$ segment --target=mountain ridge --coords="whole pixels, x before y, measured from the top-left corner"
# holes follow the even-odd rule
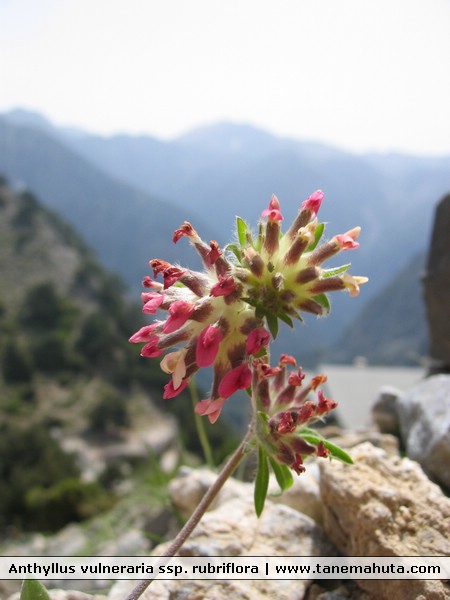
[[[95,214],[106,222],[114,216],[115,230],[104,245],[104,234],[93,212],[91,225],[78,218],[76,225],[91,243],[103,249],[100,255],[107,265],[122,273],[135,290],[137,283],[148,270],[147,259],[157,257],[197,268],[198,264],[189,262],[193,255],[182,242],[174,246],[171,241],[172,230],[185,220],[190,220],[204,240],[215,239],[222,245],[229,241],[229,232],[235,214],[254,224],[274,192],[278,195],[286,222],[292,219],[301,203],[315,188],[322,187],[326,193],[319,218],[329,223],[326,235],[340,233],[356,225],[362,225],[361,247],[344,258],[353,263],[352,273],[368,276],[370,281],[362,290],[360,298],[351,301],[343,295],[333,299],[334,310],[326,321],[308,320],[301,332],[306,348],[320,348],[334,342],[367,302],[388,285],[393,276],[407,265],[413,255],[425,252],[429,242],[434,205],[450,186],[450,160],[392,155],[385,157],[378,154],[357,155],[312,143],[280,138],[249,125],[223,123],[200,128],[172,141],[162,141],[152,137],[123,135],[106,138],[89,134],[72,137],[50,124],[51,135],[43,134],[47,144],[49,138],[57,138],[67,151],[95,165],[95,169],[120,182],[114,193],[114,202],[90,191],[91,203],[96,206]],[[125,220],[120,198],[130,192],[130,185],[143,201],[130,204],[131,215]],[[155,212],[142,205],[163,196],[171,200],[163,202]],[[293,336],[288,346],[293,353],[298,343]],[[34,184],[37,178],[27,170],[26,180]],[[144,213],[148,215],[148,235],[144,224]],[[131,232],[130,243],[125,239],[127,232]],[[23,163],[16,171],[24,173]],[[0,129],[0,151],[3,145]],[[103,214],[97,205],[103,203]],[[14,150],[14,143],[5,150]],[[76,193],[71,200],[77,202]],[[60,207],[65,214],[67,207]]]

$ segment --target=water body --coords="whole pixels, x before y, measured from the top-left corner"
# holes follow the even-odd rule
[[[413,387],[425,377],[425,368],[407,367],[378,367],[362,365],[321,365],[318,372],[325,373],[328,377],[325,391],[327,395],[338,402],[337,415],[342,426],[348,429],[355,429],[367,427],[371,424],[371,409],[379,394],[381,388],[385,386],[393,387],[403,392]]]

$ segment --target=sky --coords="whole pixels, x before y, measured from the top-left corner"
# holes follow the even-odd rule
[[[222,121],[250,124],[283,137],[318,141],[355,152],[399,152],[424,155],[450,154],[450,0],[0,0],[0,113],[17,106],[41,112],[58,125],[76,126],[105,136],[120,132],[152,135],[164,139],[172,139],[196,127]]]

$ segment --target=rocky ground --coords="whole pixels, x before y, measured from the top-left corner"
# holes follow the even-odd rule
[[[312,556],[354,555],[371,556],[450,556],[450,500],[447,494],[450,454],[448,433],[450,426],[450,375],[431,376],[409,392],[397,397],[392,389],[383,391],[374,408],[374,418],[381,428],[400,431],[400,437],[375,430],[344,432],[337,428],[327,433],[348,450],[354,461],[353,465],[319,459],[310,461],[306,472],[296,479],[294,486],[282,496],[271,496],[260,519],[255,517],[251,484],[230,479],[181,552],[184,556]],[[381,580],[334,581],[325,588],[323,582],[299,581],[155,581],[142,598],[166,600],[239,598],[243,599],[322,600],[360,599],[369,600],[450,599],[450,588],[447,582],[436,580]],[[165,545],[153,547],[146,534],[151,518],[158,520],[163,536],[176,527],[172,512],[166,509],[153,516],[134,506],[134,516],[123,517],[128,526],[102,547],[106,554],[160,554]],[[216,475],[207,470],[183,468],[170,485],[170,500],[180,514],[188,516]],[[70,526],[54,537],[46,540],[36,535],[34,546],[20,549],[20,553],[53,554],[77,554],[90,535],[89,529]],[[124,600],[134,583],[120,580],[110,587],[92,591],[92,584],[107,586],[111,583],[82,581],[77,587],[80,591],[50,590],[51,600]],[[415,460],[401,454],[400,446],[414,453]],[[11,589],[0,597],[17,600],[17,593],[10,596]]]
[[[346,449],[353,458],[354,465],[317,459],[307,462],[307,472],[297,478],[293,487],[282,496],[270,496],[260,520],[254,515],[252,485],[230,479],[180,552],[186,556],[421,556],[450,556],[450,322],[448,318],[450,270],[450,195],[439,206],[425,281],[425,293],[431,341],[430,345],[432,364],[429,376],[403,394],[392,388],[381,390],[373,409],[374,428],[366,431],[350,432],[337,429],[327,432],[327,437]],[[160,555],[168,541],[155,547],[148,533],[156,531],[162,539],[171,540],[179,523],[174,515],[188,516],[216,476],[211,471],[182,469],[170,485],[170,498],[157,506],[149,506],[144,497],[116,508],[113,520],[94,520],[88,525],[68,527],[53,537],[36,536],[22,544],[3,546],[3,555]],[[450,586],[448,581],[375,579],[351,581],[297,581],[281,580],[165,581],[155,580],[141,600],[269,600],[450,600]],[[50,590],[51,600],[124,600],[134,584],[128,581],[106,582],[85,580],[80,582],[55,582],[61,589]],[[0,600],[18,600],[17,582],[0,582]],[[105,530],[99,541],[98,528]],[[79,591],[69,591],[68,584]]]

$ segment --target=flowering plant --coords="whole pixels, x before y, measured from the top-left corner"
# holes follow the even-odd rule
[[[164,398],[172,398],[183,392],[198,369],[212,367],[214,375],[209,397],[196,403],[195,412],[215,423],[227,399],[239,390],[247,390],[251,400],[253,418],[246,437],[218,478],[217,486],[208,493],[187,530],[165,555],[172,556],[193,529],[211,500],[248,450],[258,448],[258,468],[255,484],[255,508],[259,517],[263,509],[271,467],[282,490],[293,484],[292,471],[299,475],[305,470],[304,460],[309,454],[352,462],[350,457],[309,426],[326,415],[337,406],[336,402],[326,397],[320,387],[326,380],[326,375],[317,375],[305,384],[305,375],[292,356],[283,354],[275,366],[270,363],[269,341],[277,336],[280,321],[293,328],[295,320],[302,321],[302,312],[324,315],[330,311],[328,292],[346,290],[354,297],[368,278],[349,275],[349,263],[333,268],[323,268],[326,260],[341,252],[357,248],[360,228],[356,227],[323,243],[324,224],[318,222],[317,215],[324,195],[319,189],[301,204],[300,211],[284,235],[281,231],[282,214],[279,201],[274,194],[263,212],[255,236],[244,221],[238,217],[236,241],[221,249],[216,241],[205,243],[187,220],[173,234],[174,244],[186,236],[204,263],[204,272],[193,271],[158,259],[150,260],[154,279],[146,276],[143,281],[142,301],[144,314],[155,315],[158,310],[166,311],[166,320],[157,320],[143,327],[130,338],[131,343],[144,343],[140,355],[150,358],[162,357],[160,366],[171,377],[164,389]],[[163,281],[155,281],[160,274]]]

